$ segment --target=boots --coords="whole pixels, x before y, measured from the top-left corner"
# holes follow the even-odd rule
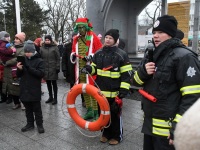
[[[21,105],[19,104],[15,104],[15,106],[11,108],[14,110],[15,110],[21,107]]]
[[[54,98],[52,102],[52,106],[53,105],[57,104],[57,98]]]
[[[53,101],[53,97],[49,96],[49,99],[44,103],[51,103]]]
[[[24,132],[34,129],[34,125],[32,124],[28,124],[22,128],[21,131]]]
[[[93,121],[96,121],[99,117],[98,110],[94,110],[94,114]]]
[[[94,117],[94,112],[92,108],[93,107],[89,107],[87,110],[87,112],[84,116],[83,118],[84,120],[91,119]]]
[[[37,125],[38,131],[38,133],[44,133],[45,131],[43,125],[41,124],[42,125]]]

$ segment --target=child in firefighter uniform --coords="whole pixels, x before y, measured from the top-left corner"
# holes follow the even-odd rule
[[[90,65],[86,65],[82,71],[83,72],[97,75],[95,82],[96,82],[100,89],[107,99],[109,103],[111,111],[111,123],[108,127],[103,129],[103,133],[101,138],[100,139],[101,142],[106,143],[108,140],[110,145],[115,145],[122,141],[123,137],[123,131],[121,114],[122,104],[122,98],[124,98],[127,94],[129,90],[130,86],[130,80],[131,76],[132,68],[131,64],[129,63],[129,59],[126,52],[118,48],[116,43],[119,37],[119,31],[116,29],[111,29],[106,32],[105,36],[105,40],[104,47],[100,50],[95,53],[92,60],[92,64]]]
[[[158,18],[153,27],[153,41],[155,48],[153,51],[152,56],[150,56],[151,52],[144,58],[136,71],[135,71],[133,79],[133,85],[138,86],[143,86],[143,90],[149,94],[155,97],[156,101],[152,101],[149,99],[143,96],[142,101],[142,109],[144,112],[144,120],[142,130],[144,137],[143,150],[174,150],[173,142],[174,138],[174,132],[176,125],[180,120],[185,112],[200,96],[200,64],[196,53],[187,48],[179,39],[175,37],[177,30],[177,19],[173,16],[165,15]],[[151,57],[153,60],[149,61]]]

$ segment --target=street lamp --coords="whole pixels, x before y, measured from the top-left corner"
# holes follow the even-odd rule
[[[6,23],[5,14],[5,10],[3,10],[4,20],[4,29],[6,32]]]

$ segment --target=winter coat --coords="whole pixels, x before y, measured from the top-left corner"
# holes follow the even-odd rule
[[[100,50],[95,53],[92,60],[92,74],[97,74],[97,77],[95,81],[101,90],[102,93],[108,98],[113,98],[117,96],[118,94],[126,96],[128,93],[130,86],[130,81],[131,77],[132,67],[129,61],[129,59],[125,51],[121,50],[115,46],[113,47],[104,47]]]
[[[54,42],[50,45],[45,45],[44,43],[40,49],[40,53],[41,57],[44,61],[45,70],[45,74],[44,79],[47,80],[57,80],[58,78],[58,73],[60,70],[60,56],[59,51],[57,46]]]
[[[148,62],[147,57],[143,59],[141,64],[138,68],[134,75],[133,82],[134,85],[143,85],[145,91],[154,96],[158,100],[155,102],[153,102],[144,97],[143,96],[142,103],[142,108],[144,112],[144,122],[142,132],[149,135],[157,136],[166,138],[170,133],[170,138],[173,138],[173,132],[177,123],[179,122],[185,112],[200,96],[200,64],[198,59],[197,54],[190,50],[182,44],[180,40],[175,38],[173,38],[163,42],[157,47],[155,49],[153,53],[153,60],[156,66],[155,73],[152,75],[148,75],[144,65]]]
[[[16,95],[14,96],[19,96],[20,92],[20,87],[18,85],[14,85],[12,84],[16,79],[13,78],[12,73],[12,69],[13,67],[16,68],[17,60],[17,56],[22,56],[24,55],[24,51],[23,48],[24,44],[19,44],[21,45],[15,45],[16,51],[15,56],[14,54],[14,58],[12,58],[12,59],[5,62],[4,71],[3,80],[2,91],[5,95],[7,91],[9,93],[7,94]]]
[[[70,42],[71,43],[67,43],[64,47],[62,58],[62,72],[66,75],[65,78],[66,76],[66,81],[69,83],[74,84],[75,82],[75,74],[74,70],[75,68],[75,64],[71,63],[70,59],[70,55],[72,50],[72,43]]]
[[[9,47],[10,48],[6,48],[6,44],[9,43],[9,42],[1,40],[0,41],[0,58],[3,63],[4,63],[8,60],[12,59],[13,57],[13,50]]]
[[[29,59],[26,56],[25,59],[25,66],[23,66],[23,70],[21,70],[17,69],[17,76],[21,78],[20,81],[20,100],[23,102],[29,102],[40,101],[41,99],[41,79],[43,78],[44,74],[44,62],[37,53]]]

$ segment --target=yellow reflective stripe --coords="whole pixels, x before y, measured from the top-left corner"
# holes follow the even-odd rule
[[[174,120],[173,121],[178,123],[182,117],[181,115],[177,114],[176,115],[176,116]]]
[[[200,85],[195,85],[191,86],[186,86],[181,88],[180,90],[182,93],[182,97],[184,95],[191,94],[200,93]]]
[[[104,96],[106,97],[113,98],[117,96],[119,92],[118,91],[116,92],[105,91],[101,91]]]
[[[153,125],[155,126],[164,127],[171,128],[170,124],[171,124],[168,119],[167,121],[165,120],[157,119],[153,118]]]
[[[96,64],[92,62],[91,65],[96,67]]]
[[[96,71],[95,70],[96,64],[92,62],[91,64],[92,68],[92,72],[91,73],[92,75],[95,74]]]
[[[93,75],[95,72],[95,67],[94,66],[90,66],[92,67],[92,71],[91,74]]]
[[[120,72],[116,72],[106,71],[103,70],[97,69],[97,75],[106,77],[115,78],[119,78],[120,76]]]
[[[132,71],[132,67],[129,63],[129,65],[127,65],[120,67],[120,71],[121,73],[129,71]]]
[[[169,136],[170,134],[169,129],[163,129],[155,127],[153,127],[153,134],[159,135],[162,136]]]
[[[134,78],[136,82],[140,85],[144,84],[145,83],[141,80],[140,79],[138,75],[137,71],[135,71]]]
[[[125,82],[121,82],[120,88],[128,89],[129,91],[130,85],[130,84]]]

